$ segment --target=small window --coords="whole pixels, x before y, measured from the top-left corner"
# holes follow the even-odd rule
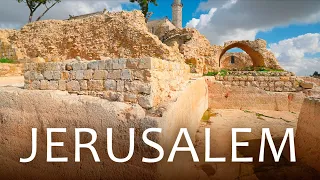
[[[235,64],[235,57],[233,56],[231,56],[231,62],[229,63],[234,64]]]

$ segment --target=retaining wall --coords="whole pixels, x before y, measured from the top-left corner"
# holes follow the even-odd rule
[[[38,90],[57,90],[66,91],[83,95],[87,95],[98,96],[113,101],[120,101],[136,103],[147,109],[151,108],[170,98],[171,92],[179,90],[188,79],[190,70],[189,66],[183,63],[169,61],[153,58],[144,58],[140,59],[121,59],[107,60],[91,61],[69,62],[32,63],[25,65],[25,89]]]
[[[247,71],[249,72],[241,71],[237,71],[235,72],[228,72],[228,74],[224,76],[217,75],[215,78],[217,81],[221,81],[224,85],[230,86],[251,87],[257,87],[266,91],[279,92],[293,92],[300,91],[302,90],[300,86],[296,76],[295,76],[290,72],[262,72],[252,71],[254,72]]]

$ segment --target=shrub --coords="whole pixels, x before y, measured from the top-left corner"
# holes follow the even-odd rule
[[[0,63],[14,63],[14,61],[6,58],[1,58],[0,61]]]

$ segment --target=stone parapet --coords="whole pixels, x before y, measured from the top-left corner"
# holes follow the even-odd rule
[[[179,90],[187,79],[189,79],[189,75],[190,69],[188,65],[182,63],[169,61],[153,58],[143,58],[139,59],[116,59],[110,60],[88,61],[59,62],[39,63],[29,63],[25,65],[24,75],[25,81],[25,89],[40,90],[59,90],[82,95],[89,95],[101,97],[112,101],[116,101],[136,103],[147,109],[154,107],[170,98],[170,92]]]

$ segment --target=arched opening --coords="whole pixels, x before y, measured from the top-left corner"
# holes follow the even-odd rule
[[[230,70],[245,70],[250,69],[253,67],[253,63],[251,58],[246,52],[239,48],[233,48],[224,53],[220,59],[220,67],[221,69]]]
[[[250,56],[252,62],[252,66],[255,67],[264,67],[265,65],[263,57],[259,52],[257,52],[247,45],[242,43],[237,42],[232,44],[231,44],[225,47],[222,51],[219,57],[219,66],[221,69],[222,63],[220,62],[224,59],[221,58],[226,54],[226,52],[234,48],[238,48],[244,51],[249,56]],[[234,57],[230,57],[230,64],[232,59],[233,59],[236,64],[237,57],[235,55]],[[238,58],[239,60],[239,57]]]

